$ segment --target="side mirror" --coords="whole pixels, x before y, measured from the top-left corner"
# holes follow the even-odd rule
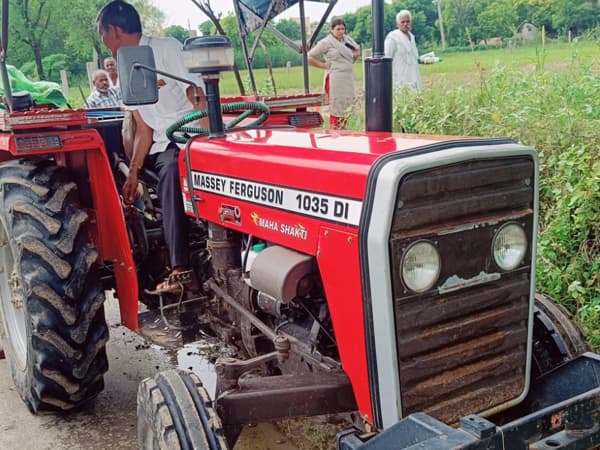
[[[117,54],[119,83],[121,90],[124,105],[135,105],[152,104],[158,102],[158,95],[157,74],[152,70],[156,67],[152,48],[147,46],[120,47]]]

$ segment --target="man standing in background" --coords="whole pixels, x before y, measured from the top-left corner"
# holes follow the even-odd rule
[[[401,10],[396,17],[396,22],[398,29],[391,32],[386,36],[384,45],[385,49],[385,56],[392,58],[393,74],[393,84],[394,88],[399,89],[406,87],[413,92],[417,93],[422,91],[422,82],[418,65],[418,59],[419,57],[414,35],[411,33],[412,23],[411,13],[407,10]]]
[[[117,65],[116,61],[114,57],[106,57],[103,62],[104,69],[108,73],[109,77],[109,83],[111,88],[119,88],[119,83],[117,69]]]

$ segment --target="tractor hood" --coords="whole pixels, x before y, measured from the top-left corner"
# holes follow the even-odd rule
[[[229,134],[221,139],[198,139],[191,144],[191,166],[193,170],[259,182],[343,196],[359,200],[363,198],[367,175],[374,162],[383,155],[393,152],[405,152],[445,141],[456,140],[457,137],[395,134],[386,132],[364,133],[321,131],[315,132],[259,129],[261,130],[247,130]]]
[[[180,161],[186,213],[315,255],[318,231],[324,226],[345,230],[358,229],[369,173],[372,167],[379,159],[393,152],[434,151],[456,143],[456,137],[393,134],[384,132],[362,133],[325,131],[315,132],[284,130],[256,129],[231,133],[224,137],[215,139],[197,138],[191,141],[186,152],[182,152]],[[183,154],[189,152],[189,175]],[[190,183],[194,189],[193,203],[189,187]]]

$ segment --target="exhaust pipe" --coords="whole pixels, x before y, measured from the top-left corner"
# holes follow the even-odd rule
[[[384,56],[384,0],[372,0],[372,17],[373,55],[365,60],[365,115],[366,131],[392,131],[392,59]]]

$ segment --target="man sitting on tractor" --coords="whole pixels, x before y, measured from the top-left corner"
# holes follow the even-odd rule
[[[184,275],[189,274],[188,219],[185,213],[181,193],[178,160],[180,148],[166,137],[166,128],[194,109],[206,109],[206,98],[202,90],[173,79],[161,76],[158,80],[159,94],[159,101],[152,105],[142,105],[128,112],[123,128],[124,132],[123,140],[125,149],[130,159],[130,171],[123,188],[123,197],[126,204],[131,204],[136,200],[139,173],[143,166],[153,170],[159,175],[158,192],[162,204],[164,236],[169,252],[172,271],[170,276],[156,287],[155,293],[174,292],[181,289],[182,283],[191,279]],[[154,54],[156,69],[186,79],[192,78],[183,63],[182,46],[175,38],[150,37],[142,34],[140,16],[132,5],[122,0],[114,0],[102,7],[97,16],[97,28],[105,46],[116,56],[119,48],[126,46],[149,45],[152,49]]]

